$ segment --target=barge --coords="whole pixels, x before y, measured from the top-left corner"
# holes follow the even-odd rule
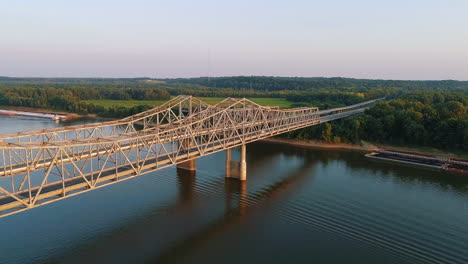
[[[464,159],[456,158],[448,158],[436,156],[413,152],[409,152],[392,150],[377,150],[365,155],[366,157],[380,160],[403,163],[413,165],[421,166],[429,168],[440,169],[444,170],[464,173],[468,173],[468,160]]]
[[[67,118],[67,116],[65,115],[61,115],[48,113],[30,112],[21,111],[5,110],[0,110],[0,115],[13,116],[24,116],[40,118],[46,118],[54,120],[63,120]]]

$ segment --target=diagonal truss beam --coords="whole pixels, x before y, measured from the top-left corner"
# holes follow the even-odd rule
[[[290,131],[363,112],[367,104],[361,104],[355,107],[342,108],[334,112],[329,110],[322,112],[314,107],[306,107],[281,110],[277,107],[264,107],[244,98],[240,99],[228,98],[214,105],[209,105],[198,99],[191,96],[177,96],[160,106],[123,119],[99,123],[22,132],[5,134],[0,135],[0,217],[32,208],[117,182],[138,176],[183,162]]]

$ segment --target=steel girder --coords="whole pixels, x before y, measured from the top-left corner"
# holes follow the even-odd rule
[[[123,119],[108,122],[13,133],[0,135],[0,212],[3,216],[29,209],[143,174],[237,146],[297,129],[321,123],[318,108],[310,107],[281,110],[276,107],[267,107],[256,104],[246,99],[228,98],[215,105],[209,105],[196,98],[189,96],[178,96],[158,107]]]

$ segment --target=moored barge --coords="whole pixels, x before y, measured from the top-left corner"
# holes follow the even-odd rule
[[[20,111],[8,110],[0,110],[0,115],[13,116],[24,116],[40,118],[46,118],[54,120],[63,120],[67,118],[67,116],[65,115],[60,115],[52,113],[31,112]]]
[[[464,173],[468,173],[468,160],[464,159],[456,158],[448,158],[436,156],[413,152],[409,152],[392,150],[377,150],[365,155],[367,157],[380,160],[382,160],[403,163],[413,165],[421,166],[431,168]]]

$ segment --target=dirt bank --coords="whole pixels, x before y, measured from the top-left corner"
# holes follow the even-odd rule
[[[261,140],[267,142],[272,142],[291,145],[305,147],[316,148],[320,148],[343,149],[348,149],[364,151],[370,151],[378,149],[377,147],[371,144],[365,143],[361,145],[350,144],[344,143],[327,143],[309,140],[288,139],[284,138],[268,138],[268,139]]]
[[[460,152],[455,153],[437,149],[433,148],[421,147],[406,147],[389,145],[379,144],[375,144],[363,141],[361,145],[356,144],[338,143],[326,143],[317,141],[280,138],[269,138],[262,141],[268,142],[272,142],[291,145],[304,147],[315,148],[340,149],[346,149],[364,151],[368,152],[378,150],[389,149],[399,151],[407,151],[425,154],[435,155],[440,157],[453,158],[468,158],[468,154]]]

